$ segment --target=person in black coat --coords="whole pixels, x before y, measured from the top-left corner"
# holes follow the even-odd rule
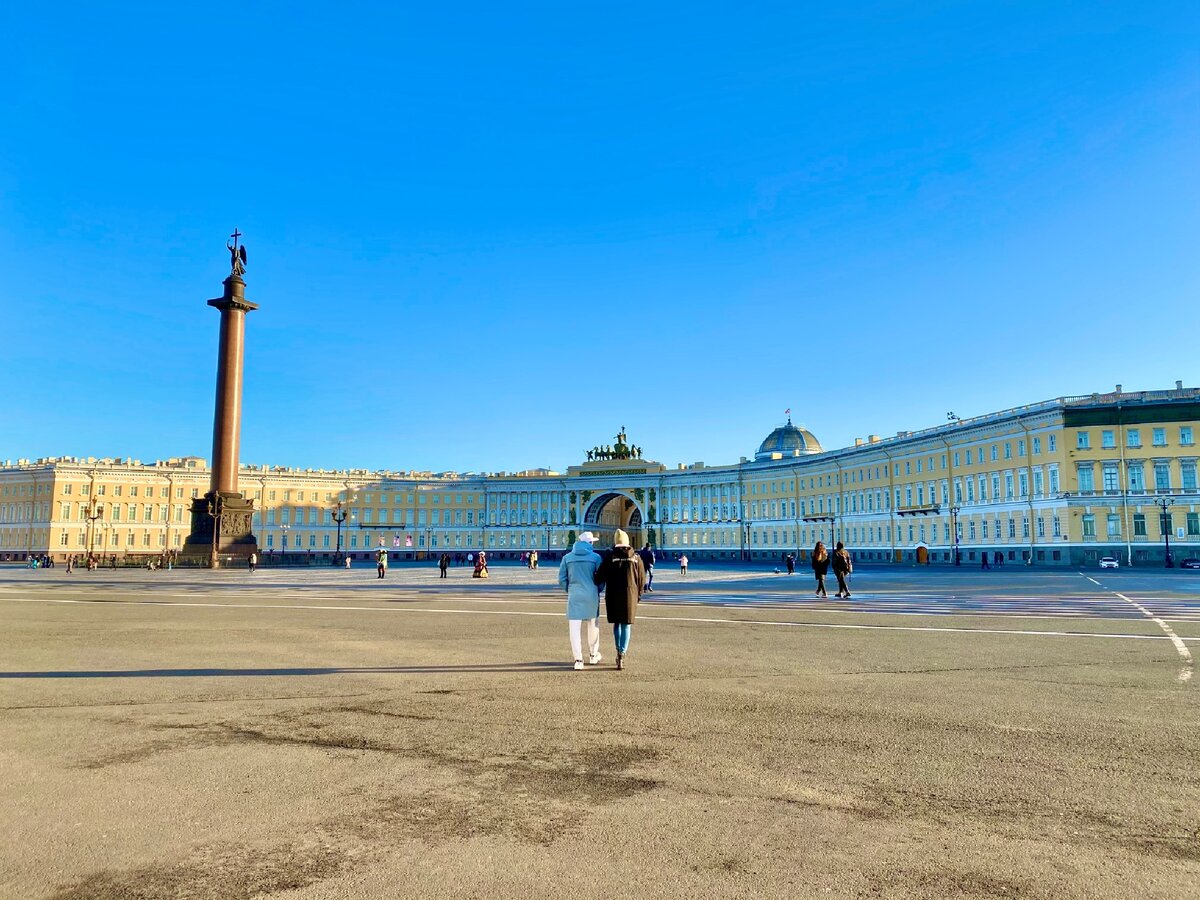
[[[645,592],[652,592],[653,575],[653,571],[656,560],[655,554],[649,542],[648,541],[638,553],[638,557],[641,559],[645,573]]]
[[[614,630],[614,639],[617,653],[616,666],[619,670],[624,668],[632,628],[636,615],[636,609],[645,585],[645,568],[637,553],[631,547],[628,535],[618,528],[614,536],[614,546],[611,552],[604,555],[594,577],[596,584],[604,588],[607,617]]]
[[[816,596],[827,597],[825,579],[830,563],[830,558],[823,542],[818,542],[813,550],[811,563],[817,583]]]

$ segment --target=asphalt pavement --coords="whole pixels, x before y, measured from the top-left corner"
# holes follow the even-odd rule
[[[750,568],[692,566],[687,578],[661,565],[634,629],[627,671],[612,668],[611,633],[602,622],[602,664],[573,672],[555,570],[495,566],[486,582],[464,570],[394,565],[382,581],[370,569],[146,572],[1,569],[0,779],[0,896],[17,898],[720,897],[1187,897],[1200,895],[1200,735],[1194,653],[1200,652],[1200,573],[1156,570],[997,570],[860,567],[850,601],[813,597],[811,577]]]

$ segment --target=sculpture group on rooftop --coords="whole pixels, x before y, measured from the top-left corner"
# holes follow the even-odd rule
[[[615,438],[616,443],[612,445],[601,445],[586,451],[587,461],[598,461],[621,460],[641,459],[642,449],[641,447],[628,444],[624,425]]]

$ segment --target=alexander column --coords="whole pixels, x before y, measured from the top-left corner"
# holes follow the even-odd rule
[[[209,300],[207,304],[220,310],[219,340],[210,489],[204,496],[193,501],[191,512],[191,531],[185,543],[183,556],[206,559],[210,567],[217,568],[221,554],[246,558],[258,548],[252,531],[253,503],[238,492],[238,468],[244,368],[245,315],[259,307],[244,298],[245,283],[241,277],[246,267],[246,249],[238,243],[241,234],[235,229],[227,246],[231,256],[231,274],[225,279],[223,296]]]

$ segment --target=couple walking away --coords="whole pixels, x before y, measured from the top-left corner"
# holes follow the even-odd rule
[[[852,559],[849,553],[844,547],[843,543],[838,541],[832,557],[829,555],[823,542],[817,542],[812,554],[812,566],[817,584],[816,595],[820,597],[828,597],[825,586],[825,577],[831,564],[838,582],[839,589],[836,596],[840,598],[850,599],[850,592],[847,579],[852,572]]]
[[[596,665],[602,660],[599,648],[599,589],[605,589],[607,618],[613,626],[617,669],[623,670],[638,603],[645,585],[645,568],[641,559],[631,546],[628,534],[618,529],[614,537],[614,548],[601,556],[591,548],[597,537],[589,531],[583,533],[560,563],[558,582],[567,591],[567,615],[575,670],[584,670],[583,644],[587,643],[589,664]]]

